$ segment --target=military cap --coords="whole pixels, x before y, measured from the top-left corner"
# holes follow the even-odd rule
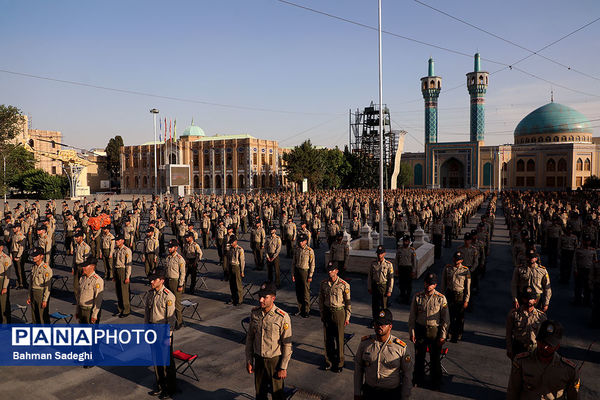
[[[523,230],[520,232],[521,236],[526,236],[524,237],[528,236],[528,232],[527,230]]]
[[[236,236],[235,235],[231,235],[228,241],[229,244],[231,244],[237,241],[238,240]]]
[[[342,233],[341,231],[337,233],[336,236],[338,238],[343,238],[343,231]]]
[[[165,272],[163,268],[158,268],[149,274],[149,280],[151,281],[157,279],[165,279]]]
[[[464,238],[464,240],[472,240],[472,236],[470,232],[466,232],[468,233],[465,233]]]
[[[410,235],[405,234],[402,238],[403,241],[410,241],[411,239],[410,240]]]
[[[174,247],[178,247],[179,245],[178,241],[176,239],[172,239],[168,242],[168,246],[166,247],[170,248]]]
[[[37,225],[36,230],[40,230],[47,231],[47,227],[44,225]]]
[[[393,322],[393,317],[392,312],[388,309],[382,309],[377,315],[374,320],[374,323],[381,326],[382,325],[391,325]]]
[[[530,260],[534,258],[538,258],[538,255],[534,249],[530,249],[527,253],[527,259]]]
[[[276,294],[276,287],[274,283],[272,282],[266,282],[261,285],[261,286],[259,290],[254,294],[256,294],[260,297],[264,297],[268,295],[272,295],[275,296]]]
[[[582,240],[585,241],[591,241],[591,238],[589,234],[585,234],[583,235],[582,236]]]
[[[98,259],[92,256],[90,256],[82,263],[82,267],[84,267],[90,265],[97,265]]]
[[[472,237],[476,237],[474,236],[477,235],[477,231],[476,229],[472,229],[471,232],[470,231]]]
[[[558,346],[562,338],[563,330],[562,326],[559,322],[551,320],[546,320],[541,323],[537,336],[537,340],[548,344],[554,347]]]
[[[376,250],[376,254],[381,254],[386,253],[386,251],[383,245],[378,245],[377,249]]]
[[[110,225],[104,225],[106,226],[102,226],[101,229],[105,229],[110,230]]]
[[[6,241],[4,239],[0,239],[0,246],[6,246]]]
[[[326,267],[327,272],[328,271],[331,271],[337,269],[338,269],[337,263],[333,261],[329,261]]]
[[[480,222],[478,225],[478,227],[485,227],[485,223],[484,222]],[[485,216],[482,216],[482,220],[484,217]]]
[[[298,237],[298,242],[306,241],[308,240],[308,236],[305,234],[300,234]]]
[[[528,300],[532,300],[537,298],[537,295],[535,291],[531,286],[526,286],[521,292],[521,298],[524,299]]]
[[[454,260],[458,261],[459,260],[464,260],[464,256],[463,256],[462,252],[458,251],[456,251],[453,255]]]
[[[121,234],[120,234],[115,237],[115,241],[122,240],[124,240],[124,236]]]
[[[32,258],[40,255],[44,255],[44,250],[40,247],[35,247],[31,249],[30,253],[29,253]]]
[[[83,237],[84,235],[82,231],[80,230],[79,230],[74,233],[74,237]]]
[[[19,227],[19,228],[21,227],[21,223],[17,222],[13,224],[13,228]]]
[[[435,273],[431,272],[427,273],[424,279],[424,282],[429,285],[436,284],[437,282],[437,276]]]

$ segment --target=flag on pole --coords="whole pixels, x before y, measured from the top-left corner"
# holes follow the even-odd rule
[[[170,118],[169,121],[169,139],[172,140],[172,122]]]
[[[173,137],[174,135],[174,139],[175,141],[177,140],[176,137],[176,118],[174,121],[174,133]]]
[[[165,116],[164,127],[164,139],[166,143],[167,140],[167,120]]]
[[[159,118],[159,142],[162,142],[162,119]]]

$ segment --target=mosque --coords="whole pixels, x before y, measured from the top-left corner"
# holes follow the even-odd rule
[[[438,100],[442,87],[442,78],[435,75],[433,59],[429,59],[429,75],[421,79],[421,89],[425,102],[425,153],[403,153],[401,157],[403,163],[409,164],[412,170],[411,187],[420,188],[460,188],[541,190],[579,189],[591,175],[600,175],[600,138],[593,138],[590,121],[581,113],[567,106],[552,102],[536,109],[523,118],[514,130],[514,144],[484,146],[485,126],[485,96],[489,81],[489,73],[481,70],[480,54],[474,54],[474,71],[466,74],[468,91],[470,95],[470,140],[466,142],[438,142]]]

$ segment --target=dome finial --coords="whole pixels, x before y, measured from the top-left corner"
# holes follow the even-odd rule
[[[194,120],[192,117],[191,124],[192,125],[194,125]]]
[[[555,102],[554,101],[553,87],[552,89],[551,87],[551,103]]]
[[[434,69],[434,61],[432,57],[430,57],[428,61],[428,76],[431,77],[435,76]]]

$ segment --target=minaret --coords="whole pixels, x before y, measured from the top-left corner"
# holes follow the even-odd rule
[[[442,78],[434,75],[434,61],[431,57],[429,60],[428,76],[421,78],[423,99],[425,100],[425,144],[430,143],[437,143],[438,126],[437,119],[437,105],[438,99],[441,89]]]
[[[484,140],[485,128],[485,96],[488,85],[488,72],[481,71],[480,60],[480,56],[477,52],[474,57],[474,71],[467,74],[467,86],[470,97],[470,140],[471,142]]]

